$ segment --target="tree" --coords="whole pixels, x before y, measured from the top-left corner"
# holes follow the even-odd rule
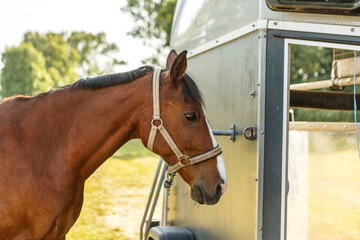
[[[331,79],[331,74],[333,58],[333,49],[331,48],[320,47],[301,45],[295,45],[291,45],[291,57],[290,74],[291,84],[316,81],[327,80]],[[354,121],[354,113],[350,111],[316,110],[318,109],[294,109],[295,121],[322,121],[324,122],[328,121],[335,122],[342,121],[349,122]],[[353,92],[354,88],[350,85],[345,87],[342,91],[349,92]],[[318,89],[318,91],[329,91],[329,87],[325,89]],[[358,93],[360,90],[359,85],[356,89]]]
[[[134,20],[135,24],[131,32],[129,32],[129,35],[143,40],[145,44],[149,45],[150,40],[156,39],[161,41],[159,45],[155,46],[157,54],[164,54],[164,47],[167,52],[170,43],[170,39],[173,17],[177,1],[178,0],[160,0],[156,1],[148,0],[127,0],[127,5],[121,9],[122,11],[130,14]],[[150,62],[158,64],[157,57],[154,56],[142,62]]]
[[[298,45],[294,44],[295,45],[291,45],[291,82],[292,84],[304,82],[311,82],[316,81],[327,80],[331,78],[331,73],[333,57],[333,52],[331,48],[327,48],[319,47]]]
[[[88,76],[97,75],[101,75],[112,71],[112,69],[115,65],[119,65],[126,64],[126,62],[117,60],[113,55],[119,51],[119,49],[116,44],[107,42],[105,33],[94,34],[83,32],[72,32],[68,38],[67,42],[70,47],[75,50],[80,54],[79,67],[80,72],[79,75],[84,75]],[[104,63],[101,66],[100,63]]]
[[[55,67],[55,76],[58,72],[60,76],[79,77],[85,77],[105,74],[111,72],[113,67],[120,64],[125,64],[125,61],[119,61],[112,55],[120,51],[116,44],[107,42],[105,33],[94,34],[83,32],[73,32],[69,34],[63,33],[54,33],[50,32],[44,35],[37,33],[28,32],[24,36],[24,42],[31,42],[35,48],[43,52],[47,62],[47,68]],[[72,69],[73,67],[77,74],[65,71]],[[60,59],[67,58],[65,62]],[[68,78],[63,81],[68,82]]]
[[[7,97],[20,94],[25,94],[30,95],[37,91],[46,91],[50,89],[52,85],[52,82],[50,77],[46,70],[44,57],[41,52],[36,50],[30,43],[22,43],[17,47],[8,48],[2,56],[2,60],[5,65],[1,72],[1,94],[3,97]]]
[[[2,73],[1,84],[2,88],[1,92],[2,96],[10,96],[16,94],[23,94],[30,95],[36,92],[48,91],[53,88],[70,84],[77,80],[80,77],[84,77],[109,73],[116,64],[123,64],[126,62],[116,60],[113,55],[119,50],[115,44],[106,42],[106,38],[105,33],[93,34],[82,32],[74,32],[70,34],[62,33],[51,33],[42,34],[35,32],[26,32],[24,36],[23,42],[17,47],[7,49],[3,56],[4,67]]]
[[[23,42],[31,44],[34,48],[42,53],[45,59],[46,69],[52,80],[52,86],[55,87],[61,86],[69,84],[73,82],[77,79],[77,74],[75,73],[75,69],[76,65],[80,58],[79,53],[75,50],[69,47],[64,37],[64,33],[54,33],[50,32],[43,35],[36,32],[28,32],[24,34],[24,38]]]

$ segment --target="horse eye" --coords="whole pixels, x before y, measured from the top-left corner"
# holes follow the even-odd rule
[[[196,122],[197,120],[197,116],[195,112],[190,112],[192,113],[188,113],[184,114],[185,117],[188,121],[192,122]]]

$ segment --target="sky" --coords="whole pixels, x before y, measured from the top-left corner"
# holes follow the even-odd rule
[[[150,56],[153,51],[151,48],[144,46],[141,40],[135,39],[127,35],[134,23],[131,17],[123,12],[119,9],[126,4],[125,0],[45,0],[0,0],[0,53],[4,52],[5,47],[17,46],[22,40],[24,33],[28,31],[36,31],[43,33],[50,31],[55,32],[59,32],[84,31],[94,33],[105,32],[108,40],[106,41],[116,43],[120,50],[118,56],[119,60],[124,60],[129,64],[117,68],[116,71],[127,71],[141,66],[141,60]],[[3,66],[0,60],[0,69]]]

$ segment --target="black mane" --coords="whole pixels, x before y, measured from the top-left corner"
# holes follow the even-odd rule
[[[89,78],[80,79],[73,84],[58,88],[61,89],[69,87],[72,89],[90,89],[94,90],[114,86],[123,83],[127,83],[135,80],[146,75],[146,73],[154,70],[154,68],[150,66],[144,66],[137,69],[127,72],[111,74]],[[185,99],[192,99],[196,105],[202,106],[203,102],[203,98],[200,91],[191,77],[186,74],[183,75],[182,80],[184,84],[182,94]],[[41,97],[46,95],[54,90],[46,92],[30,97],[21,96],[14,98],[17,100],[28,100]]]
[[[72,89],[81,88],[85,88],[94,90],[102,88],[104,88],[117,85],[123,83],[127,83],[144,76],[147,72],[152,71],[153,71],[153,67],[149,66],[145,66],[134,70],[126,72],[120,73],[111,74],[89,78],[81,79],[76,82],[72,85],[71,86]]]

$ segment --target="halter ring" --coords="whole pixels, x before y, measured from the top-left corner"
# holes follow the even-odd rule
[[[157,119],[153,118],[151,122],[151,125],[157,128],[158,128],[163,125],[163,122],[161,118],[155,118]],[[156,121],[160,121],[160,124],[159,125],[155,125],[154,122]]]

